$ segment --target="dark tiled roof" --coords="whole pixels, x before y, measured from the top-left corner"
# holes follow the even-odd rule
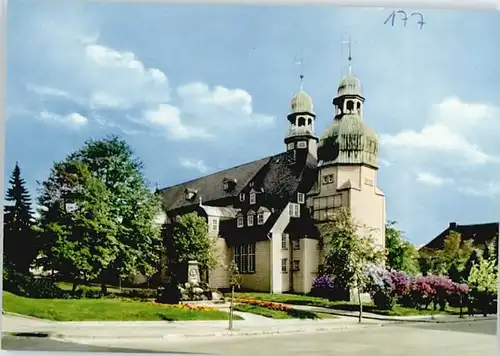
[[[209,202],[237,195],[241,189],[245,187],[248,183],[269,161],[270,156],[262,159],[251,162],[245,164],[221,171],[180,184],[159,190],[163,198],[164,208],[169,211],[193,205],[199,204],[198,197],[202,197],[204,203],[210,206]],[[223,190],[223,178],[236,179],[236,186],[230,191]],[[192,202],[185,198],[185,189],[197,189],[197,195]]]
[[[420,249],[439,249],[443,248],[445,239],[449,234],[451,230],[461,234],[463,239],[473,239],[475,246],[483,245],[487,242],[489,242],[496,237],[498,240],[499,232],[499,222],[495,223],[474,224],[468,225],[459,225],[455,223],[450,223],[450,226],[428,243]]]

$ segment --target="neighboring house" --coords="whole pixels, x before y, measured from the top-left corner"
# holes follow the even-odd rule
[[[326,219],[328,214],[341,207],[349,207],[356,222],[363,224],[362,233],[370,233],[378,245],[385,246],[385,196],[377,187],[378,154],[379,148],[377,134],[363,123],[364,98],[361,94],[360,81],[350,73],[339,83],[337,95],[333,100],[333,120],[321,140],[315,135],[315,124],[316,118],[311,97],[301,89],[292,100],[290,112],[287,117],[289,124],[288,132],[284,139],[285,151],[281,153],[157,191],[162,195],[166,214],[164,220],[167,225],[177,216],[196,211],[207,219],[210,235],[219,236],[218,246],[225,256],[222,262],[227,266],[233,258],[243,276],[242,288],[279,293],[288,291],[309,292],[323,258],[317,225]],[[230,278],[226,268],[221,267],[209,272],[209,284],[216,288],[227,288]]]
[[[499,235],[499,222],[478,224],[460,225],[455,222],[450,222],[449,226],[437,236],[428,243],[422,246],[419,250],[428,249],[438,250],[444,248],[444,241],[451,231],[454,231],[461,234],[462,239],[472,239],[476,247],[484,248],[485,244],[494,241],[495,237],[498,241]]]

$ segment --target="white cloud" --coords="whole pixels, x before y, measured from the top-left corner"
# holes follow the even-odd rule
[[[80,127],[84,126],[88,124],[88,119],[85,117],[77,113],[71,113],[67,115],[60,115],[52,112],[46,111],[42,111],[38,116],[40,120],[47,122],[55,123],[59,123],[70,126],[75,127]]]
[[[417,179],[416,177],[417,182],[419,182],[426,185],[437,186],[441,186],[445,184],[449,184],[454,182],[451,178],[444,178],[428,172],[421,172],[417,174]]]
[[[210,169],[204,162],[203,160],[193,160],[185,158],[181,158],[183,159],[180,159],[180,165],[185,168],[189,169],[193,169],[198,171],[203,174],[208,172]]]
[[[212,136],[202,128],[187,125],[182,122],[180,110],[176,107],[166,104],[160,104],[155,109],[147,110],[144,113],[143,117],[146,122],[164,129],[168,138],[173,139],[182,139],[201,138],[205,139]]]
[[[211,89],[204,83],[197,82],[181,86],[176,90],[181,102],[180,106],[183,112],[189,115],[194,115],[207,122],[207,124],[221,128],[227,128],[228,119],[233,127],[237,127],[254,125],[258,127],[273,124],[274,118],[270,116],[253,113],[253,106],[252,97],[247,91],[240,89],[230,89],[219,85]]]
[[[495,117],[495,113],[500,113],[499,109],[489,105],[478,103],[467,103],[453,97],[444,99],[440,104],[433,106],[431,111],[432,117],[421,130],[405,130],[393,135],[384,134],[380,136],[381,145],[393,153],[400,151],[414,155],[423,155],[428,154],[434,156],[441,153],[454,155],[459,158],[465,158],[464,162],[471,164],[480,165],[499,161],[499,158],[482,150],[478,144],[472,142],[469,137],[472,129],[477,130],[481,126],[488,128],[491,124],[491,119]]]
[[[494,198],[500,195],[500,181],[493,181],[483,182],[477,181],[479,182],[470,183],[459,188],[458,190],[462,193],[466,195],[476,196],[481,197]]]
[[[39,86],[34,84],[28,84],[26,87],[27,91],[43,96],[49,96],[62,97],[69,98],[71,97],[69,93],[65,91],[55,88],[43,86]]]

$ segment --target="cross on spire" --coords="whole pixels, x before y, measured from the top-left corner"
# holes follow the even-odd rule
[[[302,92],[303,88],[303,82],[304,76],[303,69],[304,61],[302,53],[303,55],[303,51],[301,48],[301,56],[298,60],[296,56],[295,59],[295,64],[300,65],[300,89]]]
[[[353,42],[350,36],[348,40],[344,40],[343,39],[342,44],[347,44],[348,46],[348,54],[349,70],[349,74],[352,74],[352,44]]]

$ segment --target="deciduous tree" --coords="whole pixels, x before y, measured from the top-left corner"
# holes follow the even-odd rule
[[[386,225],[385,240],[387,255],[386,263],[389,268],[396,270],[403,271],[409,274],[414,275],[418,274],[420,270],[418,262],[419,255],[415,246],[405,239],[401,230],[397,229],[395,221],[389,221]]]
[[[333,275],[340,286],[345,287],[357,291],[360,310],[359,317],[359,323],[362,319],[362,303],[361,294],[369,280],[365,272],[368,264],[373,263],[377,264],[382,262],[384,252],[374,244],[372,237],[360,235],[358,232],[362,227],[357,225],[353,220],[350,211],[345,208],[341,208],[329,217],[328,221],[319,226],[320,233],[324,241],[325,255],[324,267],[327,274]]]

